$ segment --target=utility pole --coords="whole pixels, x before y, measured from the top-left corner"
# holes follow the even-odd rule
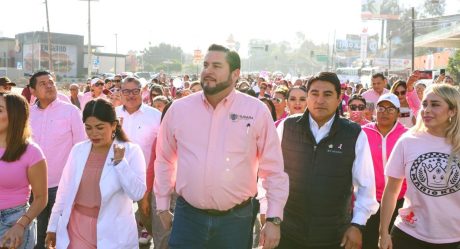
[[[411,8],[412,14],[412,18],[411,22],[412,26],[412,39],[411,56],[411,69],[412,73],[414,70],[414,66],[415,48],[415,11],[414,7]]]
[[[391,65],[391,52],[392,36],[392,31],[390,31],[389,34],[389,43],[388,58],[388,76],[390,75]]]
[[[52,53],[51,40],[50,28],[49,21],[48,3],[47,2],[49,1],[45,0],[46,16],[47,24],[48,42],[48,52],[49,56],[48,60],[49,64],[49,71],[53,71]]]
[[[92,57],[91,38],[91,1],[99,1],[97,0],[80,0],[83,1],[88,1],[88,47],[88,60],[87,64],[88,70],[88,78],[91,78],[92,72]]]
[[[115,35],[115,59],[114,70],[114,74],[117,74],[117,59],[118,49],[117,40],[118,35],[117,33],[113,34]]]

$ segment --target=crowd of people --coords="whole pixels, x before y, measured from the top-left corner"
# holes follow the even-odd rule
[[[429,86],[419,82],[419,72],[415,71],[406,79],[390,81],[381,73],[374,74],[369,89],[358,82],[341,82],[334,72],[321,72],[308,77],[291,80],[278,75],[242,76],[239,53],[213,43],[207,50],[199,80],[184,74],[179,86],[162,74],[149,82],[134,77],[90,78],[85,85],[71,84],[69,97],[57,90],[53,74],[47,71],[39,71],[32,75],[22,95],[10,92],[17,85],[6,77],[0,79],[0,248],[29,249],[33,248],[106,249],[136,248],[153,240],[155,249],[210,248],[249,249],[253,247],[291,249],[355,249],[460,248],[460,139],[460,94],[450,76],[442,75]]]

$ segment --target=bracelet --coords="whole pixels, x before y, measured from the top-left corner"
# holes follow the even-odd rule
[[[17,225],[21,226],[25,231],[26,227],[26,226],[18,222],[16,222],[16,226]]]
[[[29,222],[28,222],[29,224],[32,220],[30,217],[25,214],[20,217],[22,218],[23,217],[27,218]]]

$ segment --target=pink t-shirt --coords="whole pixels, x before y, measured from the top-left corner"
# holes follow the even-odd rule
[[[402,136],[395,146],[386,166],[385,175],[401,179],[406,177],[407,190],[403,207],[399,210],[399,214],[395,222],[396,226],[406,233],[422,241],[437,244],[460,242],[460,163],[458,158],[454,159],[448,168],[447,166],[452,147],[447,143],[445,138],[433,136],[428,133],[422,133],[416,134],[409,132]]]
[[[0,161],[0,210],[2,210],[18,206],[24,204],[28,201],[30,194],[30,186],[27,175],[27,169],[45,158],[41,149],[37,144],[30,142],[26,150],[19,160],[12,162]],[[4,153],[6,148],[0,148],[0,158]]]

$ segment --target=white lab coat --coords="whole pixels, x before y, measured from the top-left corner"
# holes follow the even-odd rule
[[[97,248],[110,249],[123,249],[138,248],[138,237],[136,224],[133,209],[133,201],[137,201],[142,198],[146,190],[146,167],[144,157],[142,151],[138,145],[133,143],[116,141],[116,143],[125,145],[125,158],[118,165],[114,166],[111,161],[113,157],[113,144],[106,159],[99,184],[101,193],[101,204],[97,222]],[[69,156],[60,181],[55,202],[49,222],[48,232],[56,232],[56,249],[66,249],[69,244],[69,238],[67,229],[73,205],[79,186],[85,165],[91,149],[92,145],[91,141],[87,140],[74,146]]]

